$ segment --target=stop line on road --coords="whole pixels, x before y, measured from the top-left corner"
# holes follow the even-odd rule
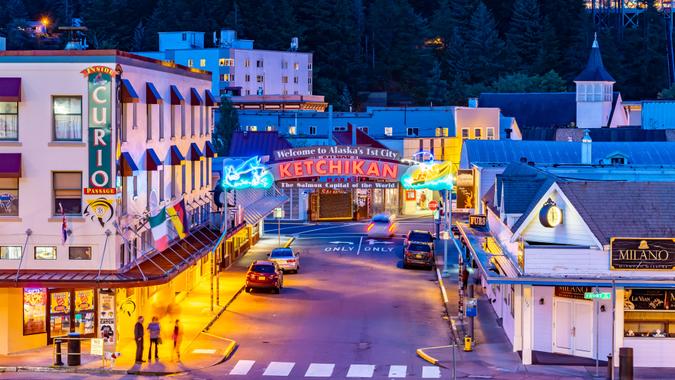
[[[295,368],[296,372],[292,377],[297,378],[304,372],[304,377],[313,378],[329,378],[334,376],[338,377],[355,378],[373,378],[376,374],[374,373],[379,366],[369,364],[350,364],[345,373],[335,373],[335,363],[310,363],[306,370],[297,366],[295,362],[282,362],[270,361],[262,371],[262,376],[289,377]],[[380,366],[386,368],[387,378],[405,378],[409,376],[412,378],[420,378],[420,374],[408,374],[408,366],[404,365],[390,365],[388,366]],[[250,371],[254,368],[256,362],[253,360],[239,360],[230,371],[228,375],[237,376],[244,376],[249,375]],[[436,366],[422,366],[421,371],[421,378],[441,378],[441,369]]]

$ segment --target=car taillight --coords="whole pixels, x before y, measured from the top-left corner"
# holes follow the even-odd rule
[[[367,227],[367,232],[370,232],[373,227],[374,227],[374,223],[370,223]]]
[[[393,232],[395,228],[396,224],[394,223],[392,224],[391,224],[388,230],[389,232]]]
[[[294,263],[297,261],[294,259],[290,259],[286,261],[289,263]]]

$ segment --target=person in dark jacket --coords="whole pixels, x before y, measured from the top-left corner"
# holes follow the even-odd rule
[[[139,316],[134,328],[134,336],[136,343],[136,362],[137,364],[145,362],[142,358],[143,350],[144,333],[143,322],[144,321],[143,316]]]

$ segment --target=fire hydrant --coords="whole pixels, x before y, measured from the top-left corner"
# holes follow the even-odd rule
[[[471,337],[467,335],[464,339],[464,351],[467,352],[471,352],[472,350],[472,346],[473,342]]]

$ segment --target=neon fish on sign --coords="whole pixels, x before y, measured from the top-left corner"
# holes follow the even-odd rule
[[[225,189],[245,189],[249,188],[266,189],[271,188],[274,182],[274,178],[265,165],[262,164],[259,157],[253,157],[238,165],[231,165],[223,167],[223,177],[222,184]]]
[[[433,162],[429,163],[422,163],[409,167],[401,178],[401,183],[404,188],[409,189],[447,190],[452,188],[452,181],[451,164],[448,162]]]

